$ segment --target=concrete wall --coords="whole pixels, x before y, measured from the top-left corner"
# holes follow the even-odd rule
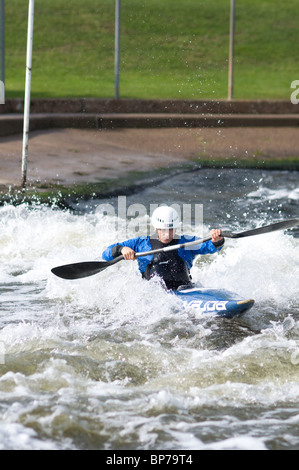
[[[251,127],[255,126],[290,127],[299,127],[299,106],[293,104],[289,101],[205,101],[171,100],[87,99],[32,99],[30,109],[30,131],[54,128],[79,128],[102,129],[129,128],[201,127]],[[23,114],[24,102],[20,99],[6,100],[5,104],[0,106],[0,136],[6,136],[23,132]]]
[[[253,101],[239,100],[234,100],[230,101],[224,100],[163,100],[101,99],[83,98],[81,99],[32,99],[30,107],[31,113],[135,113],[161,113],[196,114],[208,113],[225,114],[299,114],[299,105],[292,104],[290,100],[273,101],[269,100],[257,100]],[[15,113],[22,113],[24,106],[24,99],[7,99],[5,104],[0,106],[0,114]]]

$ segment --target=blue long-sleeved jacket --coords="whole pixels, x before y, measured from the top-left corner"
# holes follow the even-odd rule
[[[223,245],[217,248],[214,245],[211,241],[200,243],[200,238],[184,235],[177,241],[177,244],[181,244],[194,241],[198,239],[200,244],[189,247],[178,249],[178,254],[186,263],[188,269],[190,270],[192,266],[195,257],[200,254],[212,254],[220,250]],[[149,235],[144,237],[139,237],[122,242],[110,245],[102,254],[103,259],[109,261],[113,260],[112,249],[117,245],[126,246],[134,250],[136,253],[140,252],[151,251],[152,249]],[[141,273],[144,273],[147,266],[153,259],[153,255],[146,256],[137,258],[139,269]]]

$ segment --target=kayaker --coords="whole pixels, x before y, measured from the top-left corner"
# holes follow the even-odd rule
[[[175,237],[175,229],[179,227],[180,222],[178,214],[173,208],[166,206],[160,206],[153,212],[151,220],[152,224],[156,230],[155,236],[149,236],[139,237],[122,242],[110,245],[102,254],[103,259],[110,261],[121,255],[127,260],[136,260],[135,253],[154,250],[168,246],[180,244],[192,241],[199,240],[199,244],[194,246],[155,254],[137,258],[140,271],[144,279],[148,280],[155,276],[157,276],[163,280],[167,289],[175,290],[183,286],[192,287],[190,271],[194,260],[197,255],[210,254],[217,252],[223,247],[224,239],[221,235],[221,229],[215,229],[211,230],[211,240],[200,244],[200,239],[194,236],[182,235],[179,239]]]

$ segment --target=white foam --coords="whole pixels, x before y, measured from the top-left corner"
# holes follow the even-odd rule
[[[285,188],[277,189],[272,189],[264,187],[260,187],[258,190],[250,192],[247,196],[250,198],[256,199],[259,203],[261,199],[264,200],[273,200],[286,199],[295,200],[293,201],[299,200],[299,188],[297,188],[290,190]]]
[[[30,428],[24,426],[18,423],[5,423],[1,422],[0,425],[0,450],[59,450],[56,446],[50,442],[40,440],[34,430]]]
[[[299,258],[298,241],[280,232],[235,240],[226,240],[224,249],[218,254],[210,258],[206,264],[202,258],[192,272],[194,279],[199,281],[206,286],[220,288],[225,288],[246,297],[262,300],[272,299],[281,304],[290,301],[294,301],[299,296]]]
[[[115,219],[98,213],[79,216],[45,207],[32,209],[23,205],[0,208],[0,260],[1,264],[0,281],[2,285],[0,342],[14,367],[0,379],[0,394],[6,396],[8,383],[19,401],[19,410],[7,406],[6,422],[0,428],[0,441],[3,448],[47,448],[33,430],[18,423],[24,402],[30,402],[28,414],[36,412],[32,390],[40,392],[39,387],[52,385],[54,396],[49,412],[36,420],[48,426],[49,442],[53,439],[51,425],[62,410],[60,400],[75,408],[79,394],[83,402],[93,403],[107,430],[117,429],[124,440],[137,434],[145,445],[154,446],[159,433],[166,433],[172,446],[195,448],[244,449],[265,449],[265,441],[250,434],[244,422],[237,430],[235,437],[204,445],[192,426],[199,426],[196,417],[200,407],[217,407],[277,406],[281,403],[298,403],[297,363],[298,323],[292,318],[261,333],[251,336],[224,351],[206,347],[212,334],[227,324],[196,321],[193,325],[185,312],[179,311],[176,297],[167,294],[159,284],[142,282],[136,263],[123,261],[92,277],[75,281],[65,281],[54,276],[50,270],[57,265],[100,258],[102,251],[110,244],[134,235],[134,231],[127,233],[125,224],[119,224],[116,231]],[[281,232],[238,240],[226,240],[225,248],[218,254],[199,257],[192,271],[193,279],[208,287],[225,288],[260,302],[272,301],[280,308],[298,298],[298,240]],[[107,375],[88,380],[89,367],[79,372],[63,359],[49,358],[52,352],[69,358],[96,361],[96,371],[107,368]],[[47,359],[28,375],[18,371],[18,354],[40,353]],[[141,372],[143,383],[133,388],[129,373],[112,375],[126,365]],[[180,414],[180,425],[172,421],[166,426],[162,416],[170,409]],[[122,426],[127,416],[132,418],[131,434]],[[231,422],[224,417],[223,425],[228,430]],[[260,426],[266,428],[267,423],[260,418]],[[94,407],[89,418],[94,423]],[[80,409],[74,419],[81,419]],[[41,394],[49,405],[42,389]]]
[[[204,446],[204,450],[259,450],[259,451],[263,450],[267,450],[267,448],[261,439],[255,438],[248,436],[239,436],[237,437],[231,438],[220,441],[216,443],[211,444]]]

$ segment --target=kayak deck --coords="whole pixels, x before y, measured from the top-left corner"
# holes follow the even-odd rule
[[[223,289],[193,288],[180,290],[174,291],[172,292],[182,301],[184,308],[197,310],[195,312],[202,313],[215,314],[229,318],[242,314],[249,310],[254,304],[254,299],[242,299],[239,295]]]

